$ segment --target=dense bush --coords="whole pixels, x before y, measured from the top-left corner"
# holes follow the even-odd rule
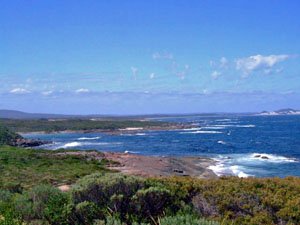
[[[148,179],[118,174],[111,174],[100,173],[87,176],[79,180],[68,193],[63,193],[57,189],[50,186],[40,185],[17,194],[6,190],[0,190],[0,224],[54,224],[117,225],[130,224],[134,225],[143,224],[168,225],[179,224],[192,225],[197,224],[214,225],[219,223],[224,224],[248,224],[252,225],[269,224],[294,225],[300,224],[300,179],[292,177],[283,179],[277,178],[267,178],[263,179],[253,178],[242,179],[234,177],[206,180],[187,178],[170,178]]]
[[[119,174],[101,175],[103,174],[92,174],[94,175],[87,176],[79,181],[72,191],[72,199],[75,204],[80,204],[84,202],[88,202],[93,203],[100,209],[98,213],[98,218],[104,218],[108,215],[113,214],[117,215],[122,221],[129,222],[137,221],[140,222],[145,222],[156,221],[158,217],[163,215],[167,210],[175,212],[178,208],[172,200],[173,196],[170,191],[163,187],[157,186],[148,187],[146,184],[144,179],[131,176],[126,176]]]
[[[47,221],[51,224],[67,224],[67,221],[65,219],[65,209],[68,203],[68,198],[66,194],[55,188],[51,186],[45,185],[37,186],[21,195],[16,195],[15,200],[15,208],[18,213],[22,219],[26,221],[37,220],[43,220]]]
[[[21,138],[21,136],[11,131],[5,127],[0,124],[0,145],[11,145],[16,139]]]
[[[174,193],[178,192],[181,193],[181,197],[187,201],[192,203],[193,207],[200,216],[216,219],[223,222],[223,224],[266,224],[300,224],[300,179],[295,177],[282,178],[251,178],[243,179],[235,177],[225,177],[219,179],[209,180],[174,178],[161,180],[167,188],[172,188]],[[188,192],[181,190],[189,190]]]

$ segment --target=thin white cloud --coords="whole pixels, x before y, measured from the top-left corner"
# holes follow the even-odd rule
[[[280,62],[284,61],[290,58],[290,55],[286,55],[282,54],[284,55],[272,55],[266,56],[260,55],[256,55],[245,58],[241,58],[236,60],[236,69],[240,71],[242,71],[244,76],[248,76],[250,74],[254,71],[268,71],[269,74],[270,69]]]
[[[132,74],[134,78],[135,80],[138,72],[138,68],[137,68],[133,66],[131,68]]]
[[[149,76],[150,79],[154,79],[155,77],[155,73],[151,73]]]
[[[223,68],[227,68],[229,62],[227,58],[223,57],[220,59],[220,67]]]
[[[153,53],[152,56],[153,59],[156,60],[160,59],[171,60],[174,58],[173,54],[165,52],[163,53],[155,52],[157,53]]]
[[[54,93],[52,92],[54,91],[49,90],[51,91],[44,91],[43,90],[42,95],[48,96]]]
[[[89,89],[81,88],[79,89],[78,89],[74,92],[79,93],[88,93],[91,91]]]
[[[211,77],[214,79],[216,79],[221,76],[222,73],[218,71],[214,71],[211,73]]]
[[[15,88],[11,90],[10,89],[10,93],[15,94],[26,94],[30,93],[30,91],[24,88]]]
[[[229,60],[225,57],[221,57],[220,59],[216,61],[212,60],[209,62],[210,66],[211,67],[221,69],[228,69],[229,65]]]

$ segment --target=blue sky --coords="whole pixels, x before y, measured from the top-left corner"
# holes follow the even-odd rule
[[[84,114],[96,113],[103,114],[185,113],[200,112],[243,112],[267,110],[289,107],[300,108],[300,22],[299,17],[300,5],[299,1],[259,0],[255,1],[212,1],[155,0],[145,1],[131,0],[125,1],[118,0],[103,1],[39,0],[16,1],[0,1],[0,108],[37,112]]]

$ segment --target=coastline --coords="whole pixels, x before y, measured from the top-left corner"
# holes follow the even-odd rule
[[[145,156],[134,154],[126,153],[122,153],[104,152],[106,158],[110,160],[120,163],[110,168],[118,171],[122,173],[130,175],[134,175],[146,177],[157,177],[180,176],[187,176],[197,178],[216,178],[218,177],[213,171],[208,168],[209,166],[214,165],[215,161],[213,159],[202,157],[173,157],[151,156]]]
[[[219,177],[208,167],[215,164],[215,160],[210,158],[195,156],[186,156],[179,157],[173,156],[148,156],[135,154],[128,152],[127,153],[107,152],[85,151],[86,150],[74,151],[70,150],[63,154],[70,154],[81,155],[92,158],[92,159],[101,160],[102,158],[116,162],[116,164],[112,164],[109,168],[110,169],[118,171],[124,174],[148,177],[186,176],[201,178],[215,178]],[[195,126],[188,124],[171,124],[167,126],[134,127],[129,127],[121,129],[100,129],[78,130],[50,131],[52,132],[43,131],[27,132],[18,132],[18,134],[23,135],[55,134],[59,134],[78,133],[82,134],[91,133],[103,133],[111,135],[134,134],[139,132],[156,131],[165,131],[187,129],[193,128]]]
[[[71,155],[78,155],[83,156],[89,159],[100,160],[107,160],[113,162],[107,168],[127,175],[132,175],[146,177],[158,177],[181,176],[199,178],[205,178],[205,179],[218,177],[213,171],[209,169],[209,166],[214,165],[215,161],[213,159],[202,157],[175,157],[153,156],[147,156],[135,154],[127,153],[108,152],[86,151],[72,151],[61,152],[56,154]]]
[[[52,131],[42,131],[22,132],[17,132],[18,134],[23,135],[29,135],[48,134],[61,134],[76,133],[80,134],[93,133],[102,133],[114,135],[127,134],[134,134],[143,131],[143,132],[148,131],[169,131],[174,130],[187,129],[195,127],[195,126],[188,124],[174,124],[166,126],[161,126],[141,127],[129,127],[122,129],[96,129],[76,130],[72,130]]]

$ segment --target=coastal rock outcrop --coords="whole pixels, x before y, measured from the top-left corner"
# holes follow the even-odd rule
[[[23,138],[20,138],[13,140],[11,143],[12,146],[21,147],[35,147],[47,144],[49,144],[52,142],[48,141],[41,140],[27,139]]]

